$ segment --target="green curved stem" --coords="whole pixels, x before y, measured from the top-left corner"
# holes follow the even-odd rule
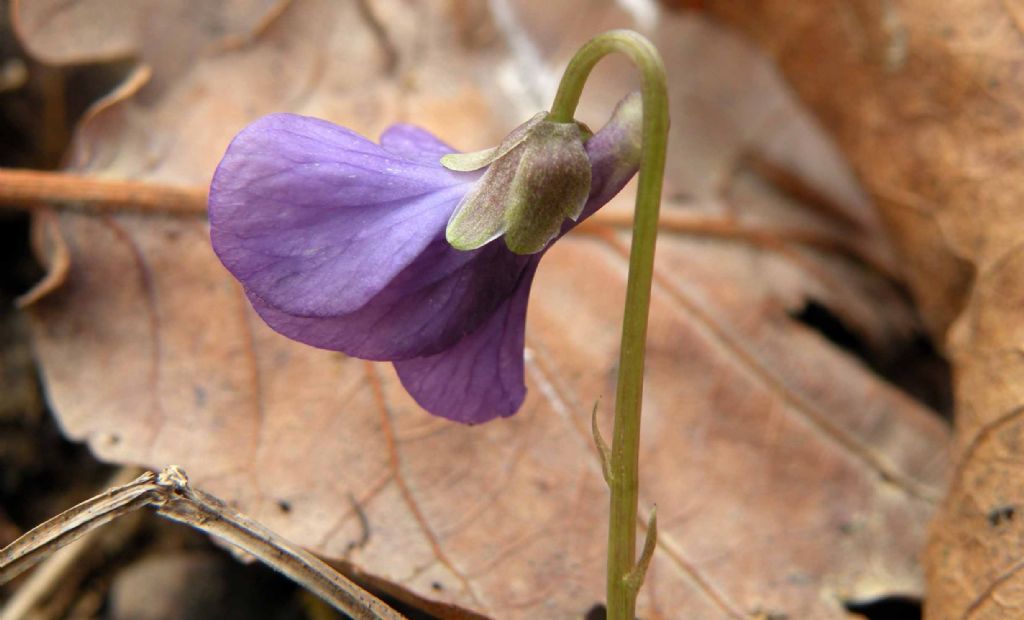
[[[669,120],[666,78],[662,60],[651,42],[636,32],[625,30],[614,30],[597,36],[584,45],[571,60],[562,79],[548,118],[557,122],[572,122],[586,80],[594,66],[606,55],[617,52],[625,54],[642,74],[643,123],[642,128],[642,155],[635,211],[620,354],[613,437],[610,460],[610,511],[607,577],[607,617],[611,620],[634,620],[638,582],[628,577],[635,574],[638,497],[638,461],[645,351],[657,227],[665,162]]]

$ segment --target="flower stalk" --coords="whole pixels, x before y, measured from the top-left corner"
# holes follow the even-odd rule
[[[653,550],[656,527],[649,526],[645,551],[638,566],[636,558],[639,446],[645,350],[656,238],[665,162],[669,121],[666,77],[662,60],[651,42],[635,31],[613,30],[591,39],[572,58],[561,80],[548,119],[557,122],[572,122],[585,82],[594,66],[607,55],[618,52],[626,55],[642,74],[642,111],[643,109],[641,159],[634,218],[619,363],[619,372],[615,406],[613,440],[605,469],[608,473],[610,492],[607,575],[607,619],[612,620],[634,620],[636,597]]]

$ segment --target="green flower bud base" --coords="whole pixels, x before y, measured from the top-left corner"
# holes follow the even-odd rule
[[[574,122],[551,122],[542,112],[509,134],[497,148],[471,153],[447,155],[441,164],[453,171],[468,172],[489,166],[476,188],[463,199],[453,213],[446,229],[446,239],[458,250],[475,250],[503,235],[506,245],[512,252],[525,255],[540,252],[558,235],[566,218],[576,221],[585,205],[591,186],[591,166],[583,142],[590,134]]]

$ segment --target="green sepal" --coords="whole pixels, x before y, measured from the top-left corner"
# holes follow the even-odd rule
[[[537,125],[524,149],[524,153],[510,191],[504,215],[505,223],[505,241],[508,248],[516,254],[534,254],[544,249],[558,234],[566,219],[576,220],[584,208],[591,186],[591,166],[583,144],[583,135],[577,123],[544,122]]]
[[[446,229],[446,238],[453,247],[460,250],[475,250],[504,234],[508,249],[519,254],[532,254],[540,251],[558,234],[565,220],[579,218],[589,193],[591,180],[590,162],[583,145],[586,134],[577,123],[559,123],[548,121],[543,112],[514,130],[497,148],[470,154],[446,156],[441,163],[452,170],[471,171],[489,166],[475,188],[464,197],[453,213]]]
[[[516,128],[496,147],[465,153],[454,153],[446,155],[441,158],[441,164],[449,170],[461,172],[469,172],[482,169],[505,155],[524,141],[534,127],[544,119],[547,113],[541,112]]]

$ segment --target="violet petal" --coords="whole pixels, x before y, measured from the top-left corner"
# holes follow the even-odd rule
[[[460,423],[475,424],[513,415],[526,397],[524,355],[526,310],[530,287],[540,255],[532,255],[513,296],[499,306],[482,326],[445,351],[432,356],[396,361],[394,365],[402,384],[419,405],[431,413]]]
[[[585,143],[585,147],[592,166],[592,178],[589,198],[577,223],[586,219],[614,197],[637,172],[641,158],[642,99],[639,92],[634,91],[621,100],[617,105],[607,124]],[[575,223],[563,229],[563,234],[573,227]]]
[[[498,242],[471,253],[452,249],[440,234],[414,261],[376,296],[354,312],[332,317],[306,317],[289,314],[264,301],[251,291],[247,291],[254,308],[273,329],[293,339],[321,348],[340,351],[359,358],[377,360],[398,360],[434,354],[444,350],[479,327],[515,291],[529,258],[513,255]]]
[[[467,178],[444,170],[439,163],[427,164],[400,157],[348,130],[322,120],[290,114],[274,114],[252,123],[234,139],[213,178],[210,199],[211,236],[215,250],[225,265],[251,293],[283,312],[304,316],[331,316],[351,312],[363,306],[409,265],[444,228],[452,210],[467,189]]]

